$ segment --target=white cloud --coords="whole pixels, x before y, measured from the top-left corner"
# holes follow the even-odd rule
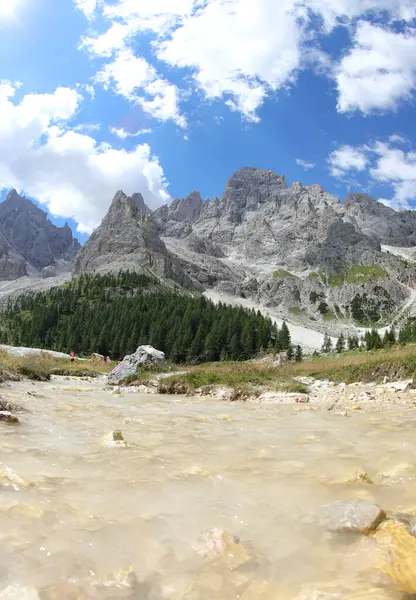
[[[286,86],[295,81],[301,58],[301,46],[304,35],[299,19],[304,13],[303,9],[296,6],[293,0],[257,0],[235,0],[230,2],[212,1],[193,15],[184,20],[183,25],[175,30],[170,37],[161,41],[156,47],[157,57],[175,67],[187,67],[193,69],[196,86],[210,99],[225,98],[232,110],[238,110],[249,120],[258,121],[256,112],[269,92]]]
[[[368,158],[363,148],[356,148],[348,145],[344,145],[331,153],[328,159],[328,163],[330,167],[330,172],[333,177],[342,177],[351,171],[356,171],[360,172],[365,171],[368,164]]]
[[[94,15],[99,6],[102,4],[102,0],[74,0],[76,7],[82,11],[88,19],[92,19]]]
[[[373,183],[390,187],[392,191],[392,198],[379,200],[384,204],[399,210],[416,208],[416,152],[412,150],[406,152],[396,146],[403,144],[404,139],[399,134],[393,134],[388,138],[388,142],[382,142],[378,141],[368,145],[358,147],[344,146],[329,155],[328,161],[331,174],[336,177],[345,177],[354,171],[365,172],[369,176]]]
[[[141,129],[136,132],[132,133],[128,132],[123,128],[110,127],[110,131],[111,133],[122,139],[126,139],[132,137],[136,137],[152,133],[152,130],[149,128],[145,128]]]
[[[0,86],[0,187],[14,187],[27,193],[46,205],[52,214],[75,219],[81,232],[89,232],[98,225],[108,208],[112,194],[121,188],[127,193],[141,192],[147,204],[153,209],[169,199],[162,168],[147,144],[138,145],[131,151],[113,149],[110,144],[98,144],[93,137],[70,129],[69,124],[83,99],[77,91],[69,88],[59,88],[52,94],[26,94],[19,103],[13,101],[15,89],[11,83],[3,82]]]
[[[101,71],[97,73],[95,80],[103,85],[105,89],[113,89],[116,93],[141,106],[145,112],[162,121],[173,120],[180,127],[186,127],[186,121],[179,108],[180,97],[178,87],[159,77],[155,68],[142,57],[136,57],[131,49],[125,49],[118,52],[114,60],[106,64]]]
[[[91,35],[83,37],[81,45],[97,56],[108,57],[112,56],[115,51],[124,49],[134,35],[140,32],[152,31],[160,35],[164,32],[170,30],[182,21],[184,17],[191,15],[194,7],[199,3],[194,0],[154,0],[147,2],[138,2],[134,0],[120,0],[116,3],[103,5],[103,15],[112,22],[108,30],[101,35]]]
[[[305,170],[309,170],[315,168],[316,165],[313,163],[298,158],[297,160],[296,158],[296,164],[301,167],[305,169]]]
[[[407,144],[408,140],[405,137],[398,134],[394,134],[390,136],[389,137],[389,141],[392,143]]]
[[[338,111],[345,112],[359,110],[366,114],[374,110],[384,111],[397,109],[400,101],[410,98],[416,85],[416,34],[412,31],[397,33],[367,22],[360,22],[357,28],[354,47],[341,61],[336,76],[336,80],[339,94],[338,105]]]
[[[73,131],[80,132],[91,132],[98,131],[102,128],[100,124],[79,124],[79,125],[72,127]]]
[[[126,23],[114,22],[106,32],[98,36],[85,36],[82,38],[80,48],[85,48],[93,54],[93,55],[103,57],[111,57],[115,51],[124,49],[128,40],[138,32],[140,25],[136,19],[133,19]]]
[[[375,155],[375,163],[370,171],[370,175],[377,181],[391,185],[394,191],[394,196],[391,205],[395,208],[406,209],[415,208],[413,203],[416,201],[416,152],[411,151],[405,152],[401,149],[393,147],[386,143],[376,142],[370,151]]]
[[[121,19],[126,22],[130,22],[133,20],[140,24],[140,29],[145,30],[152,31],[159,34],[170,30],[182,22],[184,18],[189,17],[197,7],[205,3],[205,0],[155,0],[142,2],[135,0],[119,0],[115,3],[107,3],[103,11],[105,16],[112,19]]]
[[[331,57],[323,52],[319,46],[321,35],[329,34],[337,25],[345,25],[353,32],[357,19],[383,16],[389,27],[394,20],[410,23],[416,16],[415,0],[255,0],[154,0],[147,2],[136,0],[103,0],[102,15],[111,22],[108,31],[101,35],[85,37],[82,43],[93,55],[110,58],[125,51],[144,34],[151,32],[155,39],[152,46],[156,58],[174,67],[190,69],[195,86],[208,100],[216,99],[225,102],[231,110],[238,111],[248,120],[258,122],[258,111],[267,96],[293,85],[300,70],[313,67],[321,74],[336,78],[339,94],[338,109],[342,112],[360,110],[366,113],[374,109],[388,110],[396,108],[399,99],[408,98],[415,84],[411,63],[415,54],[410,34],[401,34],[363,22],[358,25],[353,49],[340,63],[335,73]],[[166,112],[160,108],[163,98],[163,94],[142,103],[149,110],[156,109],[162,116]],[[171,106],[175,104],[175,90],[170,88]],[[394,55],[389,56],[391,38]]]
[[[365,16],[378,15],[385,11],[391,20],[404,20],[409,22],[416,17],[416,7],[413,0],[305,0],[303,4],[322,17],[326,31],[331,31],[337,24],[349,24],[352,20]]]

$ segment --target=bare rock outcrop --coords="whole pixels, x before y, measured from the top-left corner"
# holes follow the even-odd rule
[[[24,276],[39,273],[45,268],[52,267],[59,261],[71,263],[80,247],[79,242],[73,237],[71,229],[66,223],[64,227],[57,227],[47,218],[47,214],[28,199],[18,194],[15,190],[11,190],[4,201],[0,205],[0,279],[7,280],[17,279]]]
[[[86,244],[82,247],[77,256],[74,267],[74,274],[97,272],[115,272],[125,269],[151,274],[187,289],[194,290],[202,289],[202,286],[192,279],[184,270],[178,259],[168,251],[164,243],[159,236],[155,222],[150,215],[143,212],[137,194],[130,198],[120,190],[115,196],[108,212],[101,224],[92,234]]]
[[[131,355],[127,355],[108,375],[108,383],[112,385],[118,385],[124,381],[129,377],[137,375],[139,378],[139,370],[140,366],[163,366],[165,359],[165,354],[149,345],[144,345],[138,347],[135,353]]]

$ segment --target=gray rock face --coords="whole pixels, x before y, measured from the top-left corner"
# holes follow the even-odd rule
[[[380,250],[380,242],[367,237],[350,222],[345,221],[340,202],[317,185],[307,187],[297,183],[288,189],[284,176],[279,176],[270,171],[262,171],[258,169],[245,168],[236,172],[228,182],[221,200],[203,201],[194,194],[186,199],[163,207],[154,213],[154,217],[163,236],[182,238],[191,250],[199,251],[195,246],[195,238],[219,249],[225,257],[251,263],[265,263],[271,272],[280,265],[296,270],[320,267],[336,271],[347,266],[357,264],[364,260],[370,264]]]
[[[16,279],[25,275],[40,271],[44,268],[53,265],[59,260],[72,261],[80,246],[78,241],[73,238],[72,232],[67,224],[63,227],[57,227],[51,223],[44,212],[29,200],[19,195],[16,191],[12,190],[0,205],[0,279]]]
[[[112,385],[118,385],[123,382],[126,378],[136,374],[138,375],[138,370],[140,366],[163,366],[165,359],[165,354],[148,345],[139,346],[134,354],[126,356],[108,375],[108,382]]]
[[[152,210],[145,204],[143,197],[140,193],[137,193],[133,194],[132,199],[134,202],[136,206],[139,211],[146,215],[148,215],[152,214]]]
[[[186,274],[177,258],[168,251],[164,243],[159,237],[154,220],[138,207],[137,197],[128,197],[120,190],[114,198],[109,210],[102,222],[79,252],[75,260],[74,269],[74,274],[97,272],[116,272],[122,269],[129,269],[133,271],[145,272],[155,275],[189,289],[201,289],[200,285]]]
[[[196,190],[185,198],[176,200],[152,213],[145,206],[139,193],[128,199],[121,191],[117,194],[107,216],[78,255],[75,266],[75,273],[126,269],[143,270],[191,290],[210,290],[219,295],[243,299],[274,310],[281,316],[311,327],[335,333],[358,321],[352,314],[352,304],[362,304],[363,321],[377,323],[386,315],[393,315],[404,306],[416,281],[413,270],[401,257],[381,252],[381,244],[402,246],[416,244],[416,215],[412,213],[398,213],[363,194],[351,194],[343,204],[319,185],[305,186],[298,182],[288,187],[284,177],[273,172],[252,168],[244,168],[237,171],[228,182],[221,199],[203,200]],[[357,268],[364,268],[362,277],[350,278]],[[374,264],[380,267],[379,274],[372,274]]]
[[[185,237],[192,232],[192,224],[199,218],[203,202],[199,192],[194,191],[187,198],[174,200],[170,205],[164,205],[154,213],[154,218],[160,233],[168,237]]]
[[[366,535],[376,528],[378,524],[386,518],[386,514],[379,506],[372,502],[365,500],[352,500],[348,501],[337,501],[322,507],[319,517],[320,522],[330,531],[337,532],[342,532],[361,533]]]
[[[408,247],[416,245],[416,213],[412,211],[408,211],[398,212],[378,202],[368,195],[359,193],[355,193],[347,196],[343,206],[345,213],[345,219],[350,222],[367,236],[377,239],[380,243],[388,245],[397,246]]]

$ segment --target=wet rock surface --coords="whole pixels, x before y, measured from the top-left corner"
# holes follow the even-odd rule
[[[375,567],[385,576],[402,592],[409,594],[416,594],[416,538],[409,533],[404,523],[396,521],[390,520],[381,524],[377,531],[372,536],[378,546],[375,555]]]
[[[329,531],[347,533],[361,533],[366,535],[376,528],[378,524],[384,520],[386,516],[385,512],[377,505],[371,502],[364,500],[354,500],[342,501],[340,500],[324,506],[320,512],[319,517],[320,523],[326,527]]]
[[[103,438],[103,446],[111,448],[115,448],[120,447],[124,448],[128,446],[125,440],[121,431],[119,430],[113,430]]]
[[[4,423],[9,424],[15,425],[20,423],[19,418],[8,411],[0,411],[0,422]]]

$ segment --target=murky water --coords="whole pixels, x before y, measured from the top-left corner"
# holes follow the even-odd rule
[[[345,417],[304,406],[227,404],[192,398],[139,395],[135,393],[113,396],[98,383],[58,380],[45,384],[20,383],[4,390],[6,396],[25,405],[30,412],[22,413],[20,427],[0,425],[1,444],[0,467],[0,591],[11,584],[37,591],[41,599],[138,598],[182,600],[295,598],[306,584],[333,584],[337,590],[357,587],[364,558],[358,551],[361,540],[352,536],[327,533],[314,519],[315,510],[334,499],[372,498],[387,511],[416,506],[416,409],[398,406],[386,412],[357,412]],[[214,527],[239,537],[238,552],[221,555],[212,550],[212,534],[203,535]],[[122,429],[128,448],[107,448],[102,445],[103,437],[113,429]],[[346,482],[361,467],[376,481],[376,485]],[[305,599],[322,597],[306,594]]]

